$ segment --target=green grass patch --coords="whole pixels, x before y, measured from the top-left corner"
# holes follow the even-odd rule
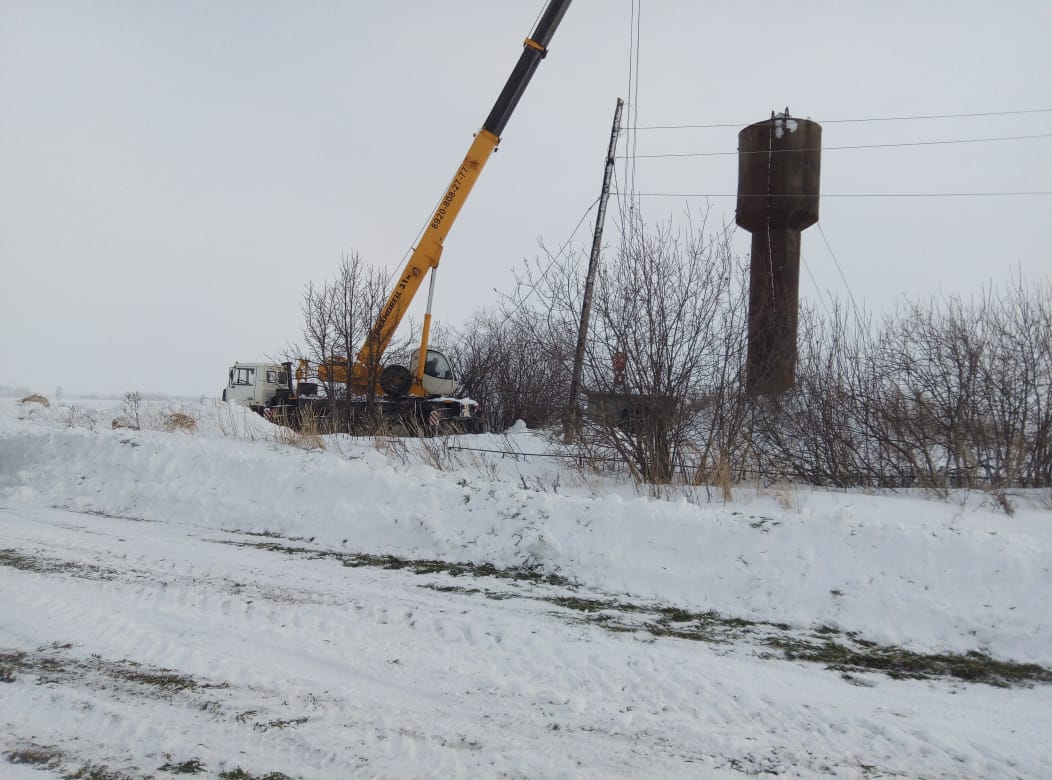
[[[82,766],[75,771],[71,773],[63,775],[63,780],[139,780],[131,775],[117,771],[103,765],[89,763]]]
[[[962,654],[924,654],[893,646],[885,646],[844,635],[846,642],[828,638],[828,630],[820,637],[814,639],[782,637],[767,637],[765,644],[780,651],[785,658],[824,664],[827,668],[844,672],[876,671],[896,679],[917,679],[948,678],[1000,687],[1008,687],[1052,682],[1052,671],[1041,666],[996,660],[984,654],[974,651]]]
[[[13,764],[25,764],[41,769],[56,769],[61,765],[64,759],[63,753],[53,746],[46,746],[29,743],[24,746],[4,753],[5,760]]]
[[[29,765],[36,769],[52,772],[63,772],[59,776],[64,780],[138,780],[133,776],[110,768],[104,765],[88,762],[74,769],[64,769],[65,765],[71,763],[71,757],[54,746],[44,746],[32,743],[28,743],[23,746],[3,754],[8,763]]]
[[[4,566],[22,571],[43,574],[51,574],[55,573],[95,580],[113,580],[119,578],[119,573],[114,570],[91,565],[40,556],[27,555],[16,550],[8,548],[0,550],[0,566]]]
[[[181,762],[172,762],[170,760],[158,768],[158,771],[168,772],[174,774],[198,774],[206,771],[206,767],[200,759],[195,757]]]
[[[198,682],[189,676],[179,674],[170,670],[149,668],[130,661],[125,661],[110,665],[109,671],[113,677],[142,685],[152,686],[166,692],[173,692],[187,690],[194,690],[200,687]]]
[[[293,726],[301,725],[309,721],[309,717],[305,716],[299,718],[289,719],[277,719],[265,723],[257,722],[253,724],[253,729],[264,733],[272,729],[284,729]]]
[[[169,669],[146,666],[130,660],[111,661],[94,654],[88,658],[72,658],[64,653],[73,647],[73,643],[57,643],[38,648],[33,652],[0,650],[0,670],[5,670],[9,676],[34,676],[38,684],[56,684],[83,683],[96,688],[112,687],[116,684],[144,693],[167,696],[184,691],[198,691],[226,688],[228,684],[202,681]]]
[[[391,570],[406,570],[416,574],[444,574],[455,577],[463,576],[486,577],[564,586],[571,584],[567,578],[553,574],[547,574],[535,568],[519,567],[499,568],[487,563],[480,564],[423,559],[409,559],[391,555],[375,555],[363,553],[347,553],[329,550],[300,547],[274,542],[223,541],[218,543],[251,548],[311,559],[333,559],[348,567],[370,567]],[[267,538],[273,538],[274,534],[266,533]]]
[[[998,661],[978,652],[961,654],[923,654],[895,646],[881,645],[824,625],[812,629],[794,628],[784,623],[753,621],[711,611],[695,612],[671,605],[636,603],[624,600],[584,597],[571,593],[546,594],[540,589],[532,588],[513,593],[506,591],[428,582],[424,587],[440,592],[493,599],[524,598],[546,602],[574,614],[572,619],[618,633],[647,633],[655,637],[723,644],[736,643],[754,646],[761,657],[820,663],[833,670],[878,672],[894,679],[948,679],[1006,687],[1052,683],[1052,670],[1037,665]],[[463,563],[315,549],[270,540],[278,535],[266,532],[267,542],[228,541],[223,543],[314,559],[335,559],[345,566],[405,570],[418,574],[444,574],[451,577],[486,577],[571,589],[573,585],[567,578],[531,568],[497,568],[490,564]]]

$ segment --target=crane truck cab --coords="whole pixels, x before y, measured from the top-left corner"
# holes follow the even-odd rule
[[[222,401],[232,401],[244,406],[255,407],[269,406],[279,393],[289,388],[289,374],[286,366],[268,363],[243,363],[237,362],[229,369],[228,384],[222,394]]]
[[[430,348],[426,350],[425,366],[421,380],[422,388],[428,396],[451,396],[456,392],[458,384],[450,360],[441,352]],[[419,350],[414,350],[409,365],[417,365],[419,357]]]

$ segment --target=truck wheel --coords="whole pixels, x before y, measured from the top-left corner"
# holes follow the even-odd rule
[[[380,375],[380,384],[385,394],[395,397],[403,397],[407,395],[412,385],[412,375],[407,367],[399,365],[389,365],[384,368]]]

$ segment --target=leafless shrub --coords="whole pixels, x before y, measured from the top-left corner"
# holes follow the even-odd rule
[[[64,408],[64,415],[66,426],[70,428],[78,427],[85,428],[94,431],[97,425],[97,421],[89,411],[78,405],[73,404]]]
[[[633,462],[639,477],[648,482],[668,482],[679,472],[681,481],[696,482],[699,478],[725,480],[718,470],[733,472],[748,450],[748,401],[741,382],[745,351],[745,267],[731,252],[726,229],[708,233],[704,219],[698,227],[679,233],[662,224],[628,244],[597,281],[596,333],[604,347],[590,352],[588,370],[593,387],[609,388],[621,418],[615,428],[600,416],[591,432]],[[625,355],[623,388],[616,385],[610,366],[610,344]],[[630,403],[621,406],[615,398],[622,393]]]
[[[122,416],[112,419],[111,426],[114,430],[122,428],[135,430],[139,430],[143,428],[144,401],[141,393],[137,391],[129,391],[124,394],[122,402]]]
[[[744,307],[741,283],[743,266],[731,254],[727,230],[708,233],[703,219],[699,226],[680,231],[668,224],[636,229],[611,257],[604,258],[596,280],[590,339],[586,349],[585,375],[591,404],[585,431],[587,442],[618,454],[638,480],[649,483],[671,482],[678,471],[686,482],[712,470],[720,461],[728,464],[743,442],[745,399],[738,380],[743,353]],[[613,357],[623,355],[624,367],[613,367]]]
[[[534,319],[536,314],[529,310],[512,310],[479,311],[445,343],[452,344],[451,356],[459,371],[462,390],[479,404],[485,419],[493,431],[504,431],[521,418],[530,428],[544,428],[556,420],[564,404],[569,382],[569,366],[565,350],[573,348],[567,339],[550,332]]]
[[[801,480],[812,484],[844,487],[869,480],[876,456],[862,427],[857,403],[865,396],[860,394],[859,355],[866,350],[866,333],[855,325],[842,310],[835,307],[826,320],[805,307],[800,316],[799,356],[795,388],[781,396],[757,398],[753,405],[752,445],[758,469],[771,480]]]
[[[922,480],[942,489],[1049,485],[1052,478],[1049,434],[1052,429],[1052,292],[1048,280],[1028,284],[1016,278],[1005,288],[987,287],[978,299],[967,302],[954,298],[912,304],[883,324],[880,355],[874,357],[875,369],[885,378],[880,410],[892,436],[902,441]]]
[[[817,484],[840,486],[924,487],[945,495],[959,488],[998,491],[1010,486],[1031,487],[1048,485],[1052,476],[1049,435],[1052,430],[1052,291],[1047,280],[1027,284],[1016,278],[1005,288],[988,287],[976,301],[947,298],[904,303],[877,325],[851,321],[838,309],[824,319],[809,311],[802,317],[800,358],[797,386],[780,398],[758,400],[752,444],[762,470]]]

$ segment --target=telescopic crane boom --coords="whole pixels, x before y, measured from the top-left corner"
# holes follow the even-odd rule
[[[236,363],[231,369],[222,399],[242,403],[269,418],[296,427],[306,415],[315,419],[338,418],[353,427],[378,413],[393,424],[393,429],[475,431],[481,428],[477,405],[472,399],[453,396],[458,385],[449,360],[437,350],[428,349],[435,271],[440,263],[444,241],[482,170],[499,143],[505,127],[538,66],[572,0],[549,0],[500,94],[439,202],[353,363],[342,356],[332,356],[317,363],[315,370],[302,358],[293,375],[293,363]],[[379,362],[429,271],[432,276],[420,347],[412,368],[390,364],[380,370]],[[346,385],[350,396],[368,396],[366,400],[318,394],[319,382],[328,387]],[[373,407],[373,395],[385,395],[384,402]]]
[[[421,346],[414,371],[386,372],[381,381],[385,394],[423,396],[427,394],[422,385],[430,326],[435,271],[440,262],[444,241],[488,159],[498,145],[504,129],[540,62],[546,55],[548,45],[572,0],[550,0],[530,37],[525,40],[523,51],[509,78],[440,201],[356,358],[352,371],[352,385],[362,393],[368,389],[369,367],[377,364],[429,271],[431,275],[431,287],[422,330]]]

